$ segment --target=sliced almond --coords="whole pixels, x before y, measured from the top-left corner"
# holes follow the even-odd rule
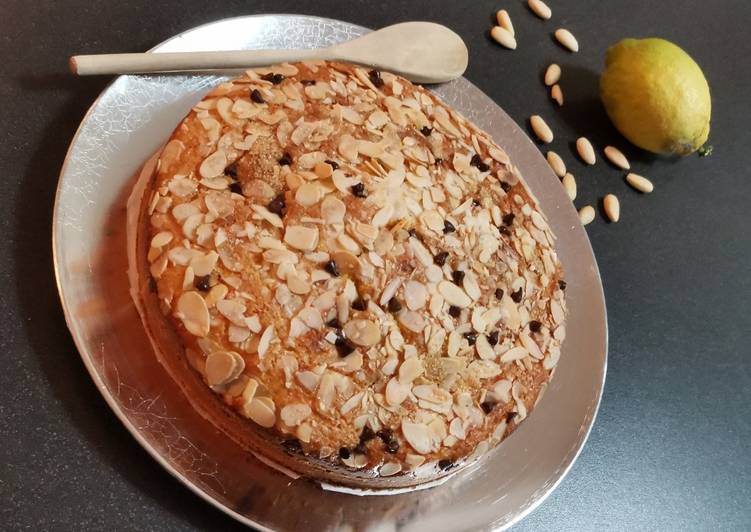
[[[276,421],[276,416],[273,408],[268,403],[257,398],[253,398],[250,403],[245,405],[244,410],[245,413],[249,418],[262,427],[269,428],[273,427]]]
[[[173,238],[173,234],[168,231],[163,231],[156,234],[152,239],[150,245],[153,248],[160,248],[169,243]]]
[[[222,174],[227,166],[227,157],[225,152],[221,149],[216,151],[203,160],[199,168],[199,174],[204,178],[211,178],[216,177]]]
[[[418,310],[424,307],[428,296],[428,292],[424,284],[413,280],[408,280],[404,286],[404,297],[407,307],[411,310]]]
[[[500,359],[501,363],[507,363],[512,362],[516,360],[521,360],[529,355],[527,349],[522,346],[518,346],[510,349],[501,355]]]
[[[346,207],[344,203],[333,195],[329,193],[323,200],[321,207],[321,216],[328,224],[341,223],[346,212]]]
[[[323,189],[315,182],[306,182],[299,186],[295,192],[295,201],[303,207],[309,207],[314,205],[320,201],[323,197],[324,193]]]
[[[379,327],[373,322],[365,319],[353,319],[346,323],[342,329],[345,336],[355,344],[361,346],[368,347],[377,344],[381,339],[381,335]]]
[[[307,404],[299,403],[294,404],[290,404],[283,407],[280,411],[280,418],[285,425],[289,427],[295,427],[299,425],[312,414],[311,408]]]
[[[438,283],[438,290],[448,304],[462,308],[466,308],[470,306],[472,302],[472,300],[465,291],[452,282],[445,280]]]
[[[210,329],[210,318],[208,308],[205,301],[201,295],[194,291],[189,291],[182,294],[178,300],[176,307],[177,314],[182,321],[187,331],[196,336],[203,337],[207,335]]]
[[[319,236],[319,232],[317,228],[312,228],[298,225],[296,226],[288,226],[285,231],[284,240],[286,243],[295,248],[304,251],[312,251],[317,247]]]
[[[405,384],[410,383],[424,373],[424,367],[420,359],[413,357],[405,360],[401,365],[399,369],[399,382]]]
[[[219,386],[235,380],[241,374],[244,369],[245,365],[244,359],[237,353],[229,351],[218,351],[208,355],[206,359],[205,372],[207,381],[210,386]]]
[[[402,433],[409,444],[415,451],[421,454],[427,454],[431,452],[432,446],[430,433],[427,425],[420,423],[413,423],[406,421],[402,421],[401,427]]]
[[[400,383],[398,379],[392,377],[387,384],[385,390],[385,398],[387,403],[391,406],[398,406],[407,398],[409,391],[408,386]]]

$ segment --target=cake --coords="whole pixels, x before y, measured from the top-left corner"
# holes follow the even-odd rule
[[[406,487],[440,479],[475,461],[510,434],[530,414],[554,372],[565,335],[564,281],[547,220],[508,155],[485,134],[426,90],[392,74],[332,61],[263,67],[217,86],[188,113],[163,148],[154,169],[146,174],[138,214],[136,303],[160,359],[205,414],[265,461],[297,475],[354,487]]]

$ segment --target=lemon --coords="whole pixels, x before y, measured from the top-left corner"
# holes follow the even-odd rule
[[[618,130],[633,144],[655,153],[686,155],[697,150],[706,142],[710,129],[711,101],[708,84],[700,67],[684,50],[669,41],[657,38],[624,39],[607,50],[606,66],[600,80],[600,95],[609,117]]]

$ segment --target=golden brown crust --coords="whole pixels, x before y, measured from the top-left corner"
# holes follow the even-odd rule
[[[564,301],[551,230],[505,153],[486,136],[427,91],[393,75],[337,63],[307,63],[258,69],[216,88],[181,122],[163,151],[151,191],[144,204],[145,269],[156,284],[156,297],[170,329],[178,334],[187,361],[233,412],[285,439],[287,453],[303,453],[336,467],[380,471],[382,476],[401,475],[427,465],[440,471],[480,454],[509,434],[533,407],[556,365],[564,335]]]

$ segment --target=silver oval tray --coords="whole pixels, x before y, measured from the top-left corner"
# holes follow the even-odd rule
[[[155,358],[128,292],[125,234],[125,203],[139,167],[163,142],[195,102],[225,77],[218,75],[119,76],[93,103],[71,144],[59,181],[53,220],[53,249],[57,282],[68,326],[85,364],[106,401],[139,443],[167,470],[203,498],[247,525],[274,530],[416,530],[447,531],[505,529],[540,504],[562,479],[583,447],[597,412],[606,370],[607,333],[604,301],[599,274],[589,241],[567,196],[537,148],[504,111],[465,78],[432,88],[447,102],[488,132],[509,153],[538,199],[558,238],[557,249],[565,270],[569,311],[567,337],[556,373],[534,413],[514,433],[475,467],[428,491],[386,496],[358,496],[322,490],[317,484],[302,479],[294,481],[255,460],[195,412]],[[327,46],[359,36],[369,30],[342,21],[297,15],[265,15],[226,19],[191,29],[160,44],[153,52],[275,48],[309,48]]]

